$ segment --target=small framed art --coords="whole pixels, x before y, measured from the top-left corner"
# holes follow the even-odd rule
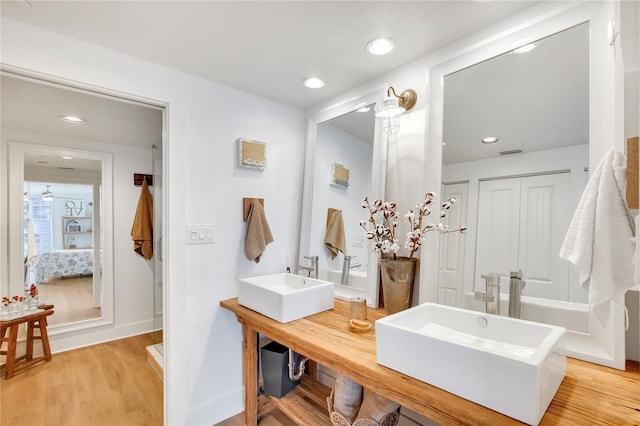
[[[349,182],[349,169],[348,169],[342,165],[337,163],[333,163],[332,166],[331,179],[330,183],[332,186],[336,186],[344,189],[348,188]]]
[[[239,167],[262,170],[266,168],[266,143],[257,141],[240,138],[237,140],[238,146]]]

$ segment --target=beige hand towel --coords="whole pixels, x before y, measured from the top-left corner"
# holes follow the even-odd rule
[[[324,242],[331,252],[331,258],[334,259],[337,255],[339,251],[346,255],[346,250],[345,235],[342,212],[339,210],[334,210],[331,215],[328,223]]]
[[[270,243],[274,241],[261,203],[256,198],[252,203],[248,214],[246,223],[245,252],[246,257],[250,260],[254,260],[257,264],[266,247]]]
[[[143,181],[140,195],[131,232],[132,239],[134,243],[134,251],[145,259],[150,259],[153,255],[153,201],[146,181]]]

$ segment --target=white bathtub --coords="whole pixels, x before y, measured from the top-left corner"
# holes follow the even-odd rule
[[[522,296],[521,301],[521,319],[529,320],[562,327],[566,328],[568,331],[578,333],[588,333],[589,315],[589,307],[585,304],[539,298],[527,296]],[[480,312],[485,312],[485,303],[475,299],[473,293],[465,293],[465,297],[464,304],[465,308]],[[500,315],[504,316],[508,316],[508,294],[501,293]]]

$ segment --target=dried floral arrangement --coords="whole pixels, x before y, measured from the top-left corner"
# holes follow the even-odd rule
[[[360,225],[366,232],[366,237],[374,242],[374,252],[380,253],[383,258],[393,256],[394,260],[400,248],[396,234],[396,229],[399,223],[395,202],[387,202],[380,200],[375,200],[372,205],[367,198],[362,201],[362,207],[368,210],[370,219],[360,221]],[[423,202],[419,203],[416,208],[408,211],[404,216],[409,223],[410,229],[406,234],[404,248],[410,252],[409,259],[413,258],[416,254],[424,241],[424,237],[428,232],[435,231],[442,233],[460,232],[464,234],[467,230],[466,226],[455,229],[451,229],[441,222],[435,223],[425,223],[425,218],[431,214],[431,206],[436,195],[434,192],[427,192]],[[440,220],[446,218],[447,213],[456,202],[456,198],[450,198],[441,204],[440,215]]]

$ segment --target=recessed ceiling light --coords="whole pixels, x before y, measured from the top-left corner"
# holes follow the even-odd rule
[[[523,54],[529,52],[537,47],[537,44],[533,43],[529,43],[513,50],[512,53],[517,54]]]
[[[492,144],[498,142],[499,138],[497,137],[486,137],[481,140],[483,144]]]
[[[363,107],[356,110],[356,112],[365,113],[365,112],[369,112],[371,108],[367,106],[368,107]]]
[[[304,87],[305,86],[309,88],[320,88],[324,86],[325,84],[324,80],[320,78],[316,77],[308,77],[303,80]]]
[[[71,115],[62,115],[64,116],[60,116],[59,118],[65,121],[72,123],[81,123],[86,122],[86,120],[80,117]]]
[[[382,55],[386,54],[390,52],[394,49],[395,45],[394,41],[388,38],[377,38],[367,43],[366,47],[369,52],[375,55]]]

